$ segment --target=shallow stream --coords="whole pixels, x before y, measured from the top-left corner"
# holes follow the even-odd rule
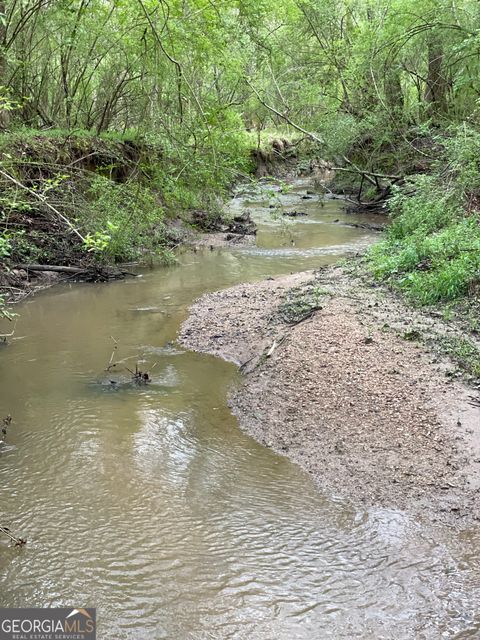
[[[176,333],[190,303],[201,294],[238,283],[323,265],[368,245],[375,234],[333,221],[369,221],[344,214],[340,202],[304,198],[308,184],[300,181],[289,194],[245,193],[231,201],[234,212],[249,208],[259,225],[257,246],[182,253],[176,266],[142,271],[142,277],[107,285],[61,285],[22,304],[13,342],[0,348],[0,413],[14,416],[6,443],[0,447],[0,523],[29,540],[21,550],[0,539],[0,606],[97,606],[99,640],[147,639],[190,640],[313,640],[361,638],[367,640],[480,638],[478,535],[473,531],[460,538],[446,530],[427,531],[399,511],[358,509],[334,496],[321,494],[301,469],[265,448],[240,431],[226,404],[227,392],[238,378],[234,366],[214,358],[189,352],[175,345]],[[127,370],[106,369],[114,349],[114,358],[151,372],[152,383],[135,387]],[[286,222],[267,207],[277,197],[282,207],[309,214]]]

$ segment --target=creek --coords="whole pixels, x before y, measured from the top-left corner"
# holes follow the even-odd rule
[[[60,285],[21,304],[14,341],[0,348],[0,411],[13,416],[6,443],[0,446],[0,523],[29,541],[21,550],[0,539],[0,606],[97,606],[98,639],[241,640],[410,639],[480,638],[478,611],[478,531],[458,536],[451,530],[428,531],[401,512],[385,509],[359,509],[333,495],[323,495],[304,471],[242,433],[227,406],[228,391],[240,378],[233,364],[184,350],[174,340],[191,302],[203,293],[235,284],[326,265],[371,243],[377,235],[365,229],[342,226],[341,221],[376,222],[378,218],[346,215],[337,200],[302,199],[309,184],[299,180],[288,194],[276,194],[283,209],[305,211],[308,215],[286,221],[268,208],[272,195],[265,189],[243,193],[231,201],[232,212],[249,209],[258,225],[257,246],[182,252],[177,265],[141,270],[141,277],[107,285]],[[153,381],[141,387],[132,383],[129,372],[115,368],[105,372],[115,345],[115,360],[128,359],[127,366],[148,371]]]

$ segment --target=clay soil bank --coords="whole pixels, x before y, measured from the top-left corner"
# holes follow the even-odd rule
[[[466,525],[480,519],[480,411],[478,390],[462,383],[455,375],[455,365],[418,342],[405,340],[418,332],[440,337],[456,331],[430,315],[408,309],[395,296],[342,267],[332,267],[315,272],[307,272],[232,288],[203,296],[195,303],[180,333],[180,342],[193,350],[213,354],[236,363],[244,374],[241,386],[231,392],[229,403],[242,428],[265,445],[289,457],[309,472],[323,491],[369,506],[378,505],[402,509],[428,520]]]

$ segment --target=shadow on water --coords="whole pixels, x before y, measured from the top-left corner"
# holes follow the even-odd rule
[[[333,496],[323,496],[300,469],[241,433],[225,402],[229,390],[239,379],[235,368],[229,363],[178,348],[175,336],[192,300],[203,293],[241,282],[326,264],[373,241],[370,232],[332,223],[345,215],[336,201],[321,207],[317,199],[301,201],[311,222],[291,222],[287,229],[251,196],[250,207],[259,223],[258,248],[184,253],[176,266],[143,271],[143,278],[124,282],[58,288],[23,304],[17,328],[18,339],[1,351],[1,410],[14,416],[7,443],[0,451],[0,522],[30,540],[24,549],[15,549],[0,541],[0,606],[97,606],[100,639],[113,640],[152,638],[282,640],[339,639],[398,640],[476,637],[480,628],[475,609],[479,599],[478,532],[466,532],[462,539],[442,530],[433,536],[401,513],[385,509],[360,510]],[[119,347],[116,357],[150,372],[152,382],[135,386],[128,371],[105,372],[111,357],[113,336]],[[302,182],[296,191],[280,197],[285,207],[298,206],[305,186]],[[231,207],[243,209],[245,199],[235,198]],[[268,207],[269,198],[257,196]]]

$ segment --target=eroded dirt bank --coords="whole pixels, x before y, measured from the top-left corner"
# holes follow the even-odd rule
[[[453,365],[418,343],[404,339],[419,328],[437,335],[452,330],[425,314],[408,310],[395,297],[338,267],[238,286],[201,297],[191,308],[191,314],[181,329],[180,342],[192,349],[213,354],[238,363],[245,375],[242,385],[231,393],[230,405],[242,428],[262,443],[286,455],[310,472],[321,489],[371,505],[398,507],[434,520],[466,523],[480,519],[480,411],[478,392],[452,377]]]

